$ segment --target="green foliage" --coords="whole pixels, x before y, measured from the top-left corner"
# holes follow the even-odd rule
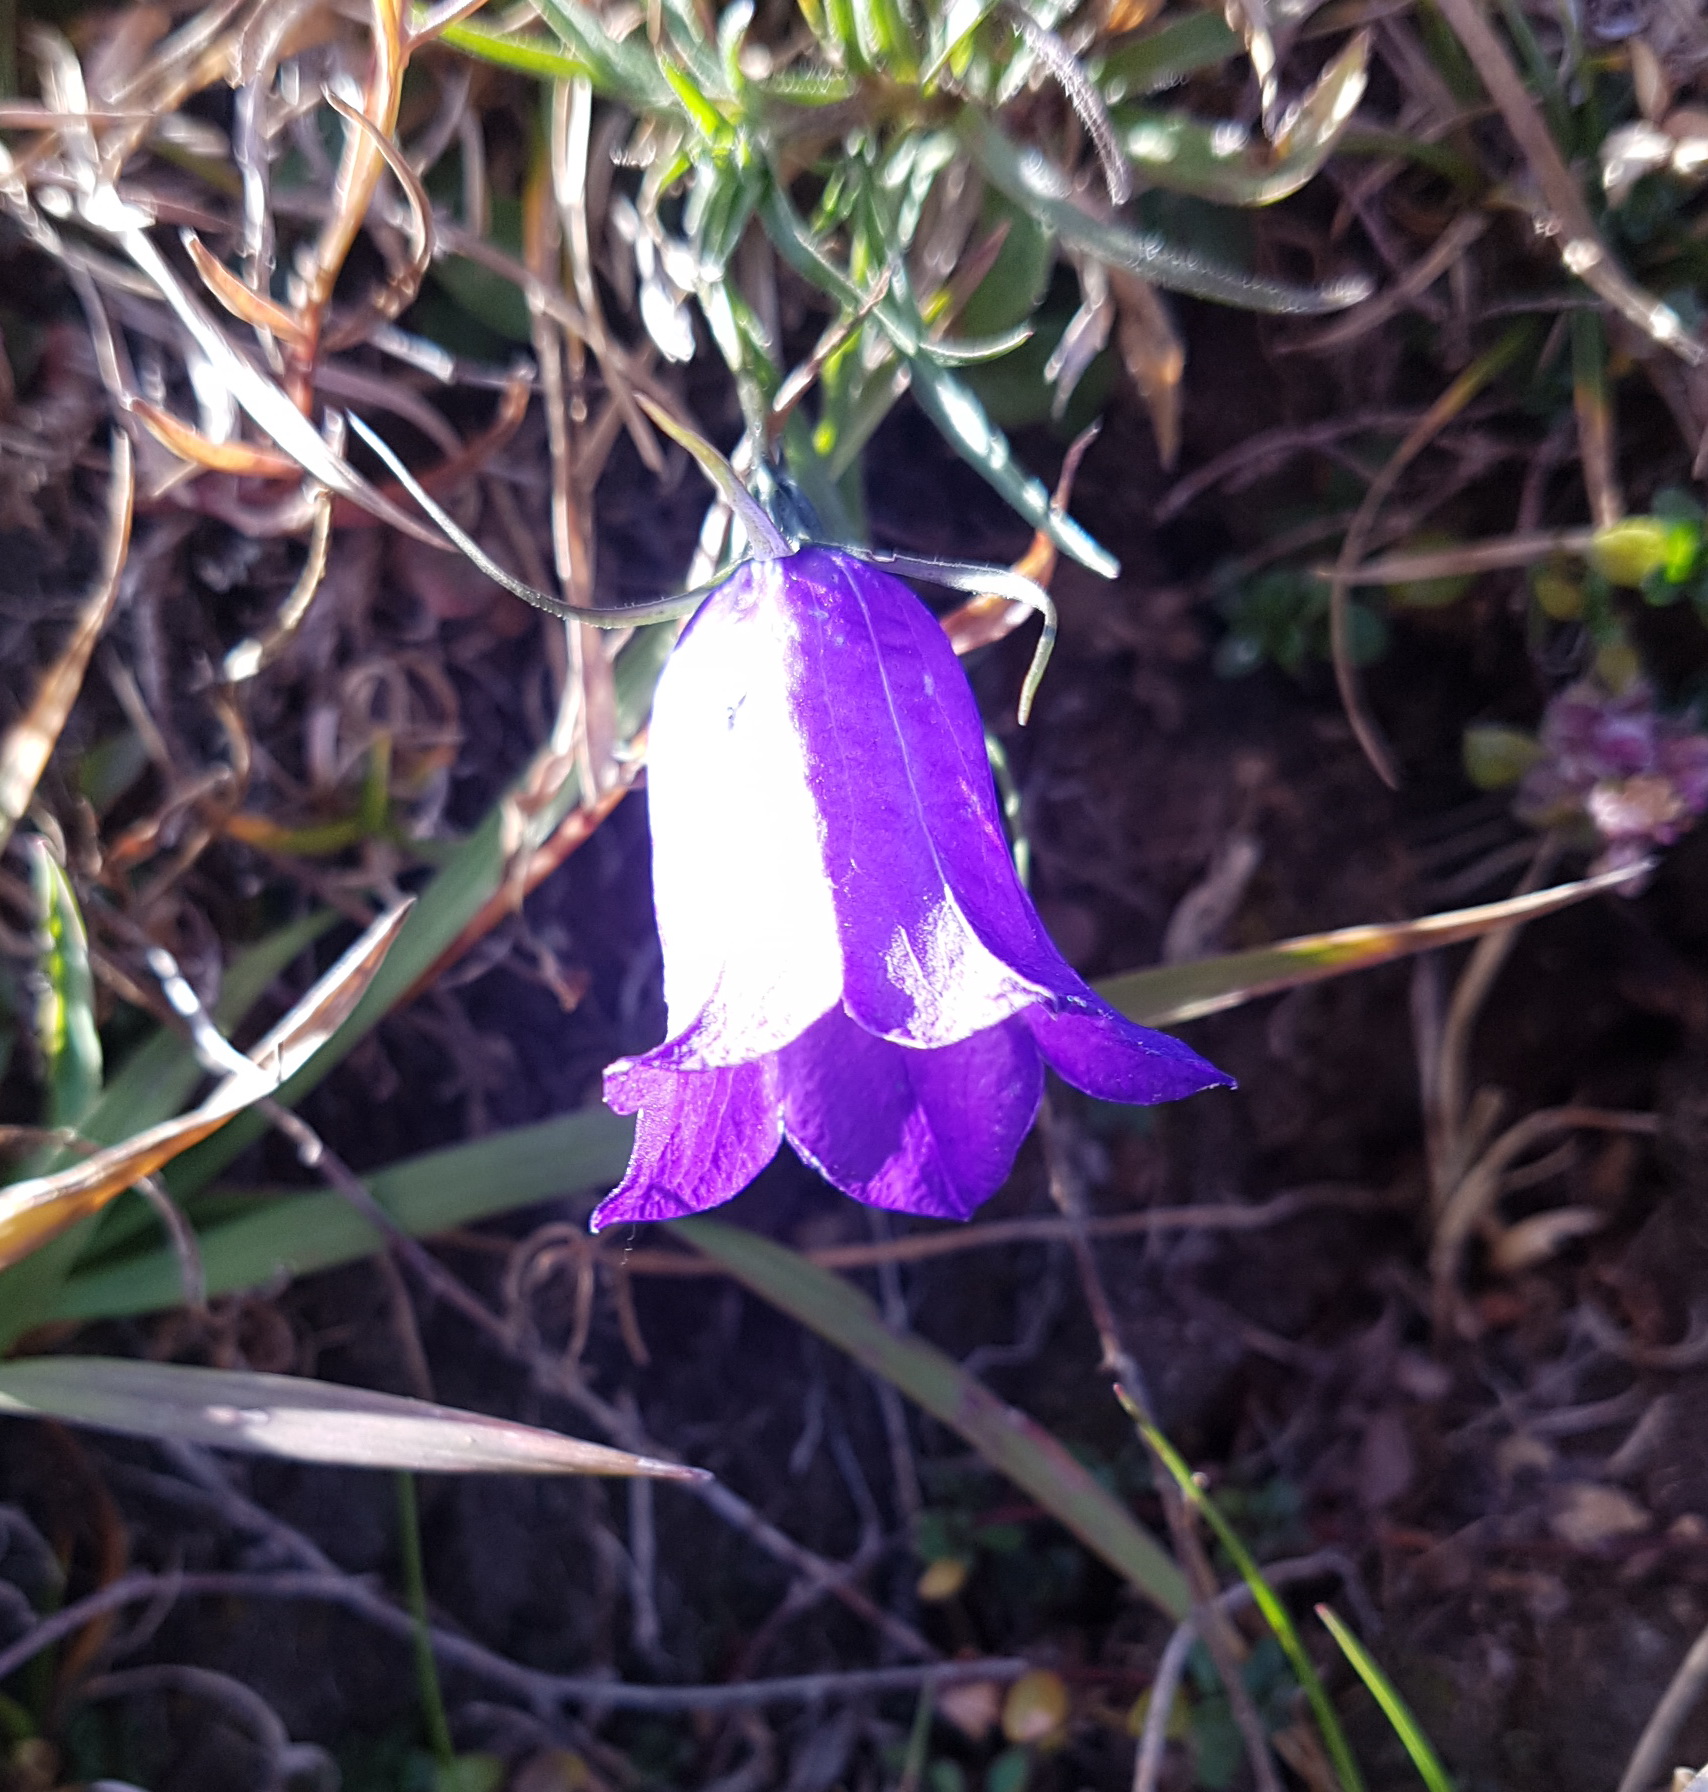
[[[1049,506],[1044,489],[1019,471],[1002,428],[954,366],[969,359],[1022,360],[999,385],[1002,415],[1025,420],[1050,413],[1042,356],[1021,347],[1038,328],[1053,265],[1065,255],[1229,305],[1286,313],[1333,310],[1364,295],[1362,281],[1303,288],[1272,280],[1189,234],[1177,242],[1127,222],[1119,210],[1137,169],[1149,185],[1239,208],[1270,204],[1309,180],[1341,137],[1365,83],[1365,40],[1347,42],[1270,143],[1225,120],[1134,107],[1137,98],[1239,56],[1242,42],[1217,16],[1188,10],[1113,42],[1093,41],[1081,62],[1054,34],[1060,9],[1034,0],[1021,12],[980,0],[803,0],[806,40],[740,0],[715,20],[686,4],[664,4],[652,30],[619,36],[582,0],[542,0],[540,29],[503,33],[478,22],[451,27],[444,40],[464,53],[546,81],[582,80],[635,118],[623,164],[643,168],[633,206],[653,251],[636,266],[673,304],[696,299],[710,336],[736,377],[752,438],[780,442],[803,489],[836,485],[889,407],[908,388],[957,452],[1065,552],[1106,573],[1114,562]],[[738,247],[755,232],[823,297],[847,340],[820,368],[816,418],[808,430],[787,429],[772,412],[784,364],[743,280],[728,278]],[[1014,138],[1007,103],[1045,76],[1064,84],[1091,130],[1098,157],[1089,162],[1060,137]],[[444,283],[487,317],[502,315],[467,263],[451,263]],[[1106,186],[1113,207],[1085,191]]]
[[[1330,646],[1329,593],[1327,582],[1309,571],[1279,566],[1224,587],[1216,602],[1228,626],[1214,653],[1214,668],[1225,677],[1244,676],[1271,662],[1296,677],[1312,664],[1328,661]],[[1383,656],[1389,633],[1384,618],[1366,604],[1355,602],[1350,607],[1352,654],[1355,664],[1368,664]]]

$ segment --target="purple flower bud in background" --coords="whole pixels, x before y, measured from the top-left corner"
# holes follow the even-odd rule
[[[1684,719],[1664,716],[1657,710],[1652,686],[1637,678],[1616,694],[1586,680],[1564,689],[1548,704],[1539,737],[1540,755],[1520,784],[1516,812],[1531,825],[1583,830],[1588,823],[1603,848],[1593,868],[1607,871],[1638,862],[1657,846],[1674,844],[1708,808],[1708,738]]]
[[[657,688],[649,744],[649,805],[669,1036],[655,1051],[610,1066],[604,1080],[608,1105],[640,1117],[628,1174],[593,1216],[593,1226],[683,1216],[731,1199],[772,1159],[782,1138],[845,1194],[879,1207],[963,1220],[1003,1182],[1039,1107],[1046,1063],[1079,1089],[1107,1101],[1150,1104],[1232,1081],[1180,1042],[1127,1021],[1089,989],[1054,948],[1017,878],[1005,838],[974,697],[944,632],[914,594],[892,575],[845,553],[810,547],[786,558],[747,562],[707,599],[683,634]]]

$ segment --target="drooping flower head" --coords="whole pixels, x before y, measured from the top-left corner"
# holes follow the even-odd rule
[[[1004,1180],[1040,1103],[1045,1063],[1085,1093],[1111,1101],[1154,1104],[1232,1081],[1180,1042],[1127,1021],[1092,992],[1055,949],[1017,878],[1003,831],[975,699],[943,630],[908,587],[878,567],[836,550],[815,547],[743,565],[707,599],[683,633],[657,688],[648,751],[655,904],[663,950],[668,1037],[657,1049],[605,1072],[608,1105],[639,1117],[634,1152],[624,1181],[594,1214],[593,1227],[691,1214],[732,1198],[770,1161],[783,1137],[839,1190],[874,1206],[964,1220]]]

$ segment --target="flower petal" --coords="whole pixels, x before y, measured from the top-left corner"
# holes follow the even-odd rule
[[[1089,1002],[1055,1012],[1042,1006],[1028,1010],[1023,1019],[1046,1062],[1069,1084],[1098,1099],[1119,1103],[1150,1104],[1175,1100],[1213,1086],[1235,1086],[1235,1081],[1176,1038],[1131,1022],[1087,991]]]
[[[907,586],[876,567],[832,550],[809,549],[765,567],[800,616],[800,674],[793,697],[797,729],[811,751],[823,833],[823,862],[834,891],[844,966],[843,1004],[869,1032],[914,1046],[941,1046],[996,1024],[1046,993],[1021,957],[1012,959],[980,928],[977,912],[1015,900],[1030,913],[1012,870],[973,696],[942,629]]]
[[[832,1011],[779,1056],[785,1134],[798,1153],[843,1192],[870,1205],[939,1218],[964,1220],[1001,1185],[1036,1114],[1042,1091],[1042,1065],[1023,1023],[1007,1021],[951,1045],[925,1050],[878,1039],[842,1012]]]
[[[628,1169],[620,1185],[594,1212],[590,1224],[595,1232],[615,1223],[662,1220],[702,1211],[734,1197],[772,1160],[782,1136],[777,1059],[768,1057],[751,1064],[693,1072],[656,1070],[643,1059],[616,1063],[606,1074],[605,1100],[616,1112],[639,1112],[636,1139]]]
[[[842,964],[831,892],[826,881],[809,757],[790,704],[797,665],[797,621],[772,562],[744,566],[707,600],[680,639],[658,684],[650,733],[648,782],[655,902],[664,957],[666,1005],[673,1039],[695,1027],[694,1045],[681,1056],[701,1068],[748,1062],[799,1036],[841,993]]]

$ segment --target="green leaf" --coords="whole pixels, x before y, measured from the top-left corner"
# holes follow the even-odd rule
[[[698,1218],[668,1222],[671,1230],[750,1289],[890,1383],[975,1447],[988,1463],[1030,1494],[1091,1550],[1169,1616],[1179,1619],[1191,1605],[1184,1578],[1170,1557],[1113,1496],[1048,1431],[1000,1400],[937,1347],[888,1327],[872,1302],[848,1281],[813,1264],[782,1245],[726,1224]]]
[[[1230,1009],[1256,998],[1480,936],[1496,928],[1526,922],[1623,885],[1649,867],[1625,867],[1523,896],[1406,922],[1355,927],[1287,940],[1276,945],[1179,964],[1160,966],[1101,980],[1097,992],[1129,1018],[1151,1025],[1171,1025]]]
[[[949,6],[932,21],[930,61],[922,77],[922,83],[928,83],[934,79],[958,49],[996,8],[1000,0],[950,0]]]
[[[903,298],[905,271],[894,269],[891,290],[872,313],[907,362],[914,396],[951,445],[1024,517],[1080,563],[1108,578],[1116,575],[1120,564],[1070,519],[1053,511],[1048,490],[1015,463],[1006,435],[992,423],[977,397],[965,383],[931,359],[925,348],[923,326]],[[864,299],[854,281],[822,253],[773,177],[760,207],[774,245],[789,264],[849,309],[858,309]]]
[[[597,1106],[405,1160],[364,1179],[378,1204],[411,1236],[427,1236],[582,1189],[607,1187],[621,1177],[632,1145],[633,1123]],[[204,1230],[199,1243],[210,1296],[238,1292],[361,1259],[381,1249],[385,1240],[346,1200],[333,1192],[257,1196],[254,1210]],[[51,1314],[55,1319],[83,1321],[136,1315],[175,1307],[181,1299],[178,1265],[168,1250],[155,1249],[80,1268],[59,1292]]]
[[[476,24],[467,22],[451,25],[440,34],[439,41],[489,64],[527,74],[543,81],[595,78],[595,64],[535,36],[495,32]]]
[[[181,1110],[202,1073],[188,1044],[164,1028],[132,1054],[78,1129],[91,1142],[108,1146],[162,1121]],[[84,1222],[0,1273],[0,1351],[46,1315],[66,1276],[93,1235],[106,1233],[123,1218],[115,1209],[98,1219]],[[339,917],[329,912],[306,917],[239,955],[227,973],[213,1016],[224,1029],[237,1025],[281,970]],[[151,1224],[145,1207],[136,1224]],[[175,1269],[173,1305],[178,1298]]]
[[[1405,1701],[1360,1640],[1325,1603],[1314,1608],[1322,1622],[1328,1628],[1347,1659],[1377,1701],[1430,1792],[1455,1792],[1455,1785]]]
[[[976,164],[995,187],[1063,241],[1087,251],[1110,266],[1124,268],[1164,288],[1240,308],[1282,315],[1311,315],[1345,308],[1370,295],[1370,282],[1358,275],[1310,289],[1238,272],[1173,247],[1160,238],[1093,217],[1074,202],[1067,177],[1034,152],[1025,155],[974,107],[965,107],[956,126]]]
[[[1241,52],[1244,45],[1218,10],[1194,10],[1142,37],[1129,39],[1105,56],[1092,70],[1093,78],[1107,102],[1114,105],[1129,97],[1170,87],[1202,69],[1218,66]]]
[[[1302,102],[1275,146],[1250,138],[1240,126],[1209,125],[1181,113],[1122,108],[1111,114],[1124,152],[1151,185],[1231,205],[1247,207],[1269,205],[1297,191],[1318,172],[1349,123],[1366,86],[1368,39],[1362,32],[1349,43]]]
[[[680,103],[683,113],[708,142],[719,143],[729,135],[729,124],[722,113],[707,95],[700,90],[688,73],[666,58],[661,58],[656,66]]]
[[[905,15],[897,0],[853,0],[856,34],[867,59],[890,79],[910,86],[917,81],[919,70],[919,48]]]
[[[41,918],[40,993],[36,1014],[36,1038],[46,1075],[47,1095],[46,1123],[53,1127],[79,1127],[99,1097],[103,1072],[102,1050],[94,1015],[94,990],[85,928],[72,885],[43,839],[31,841],[32,880],[37,909]]]
[[[612,37],[592,10],[576,0],[539,0],[537,11],[568,48],[582,72],[600,93],[620,100],[638,111],[675,111],[673,88],[657,58],[650,52],[643,33],[621,40]]]
[[[0,1365],[0,1414],[49,1418],[125,1435],[172,1440],[305,1462],[460,1473],[589,1474],[700,1480],[704,1473],[487,1415],[306,1378],[104,1357],[49,1356]]]

